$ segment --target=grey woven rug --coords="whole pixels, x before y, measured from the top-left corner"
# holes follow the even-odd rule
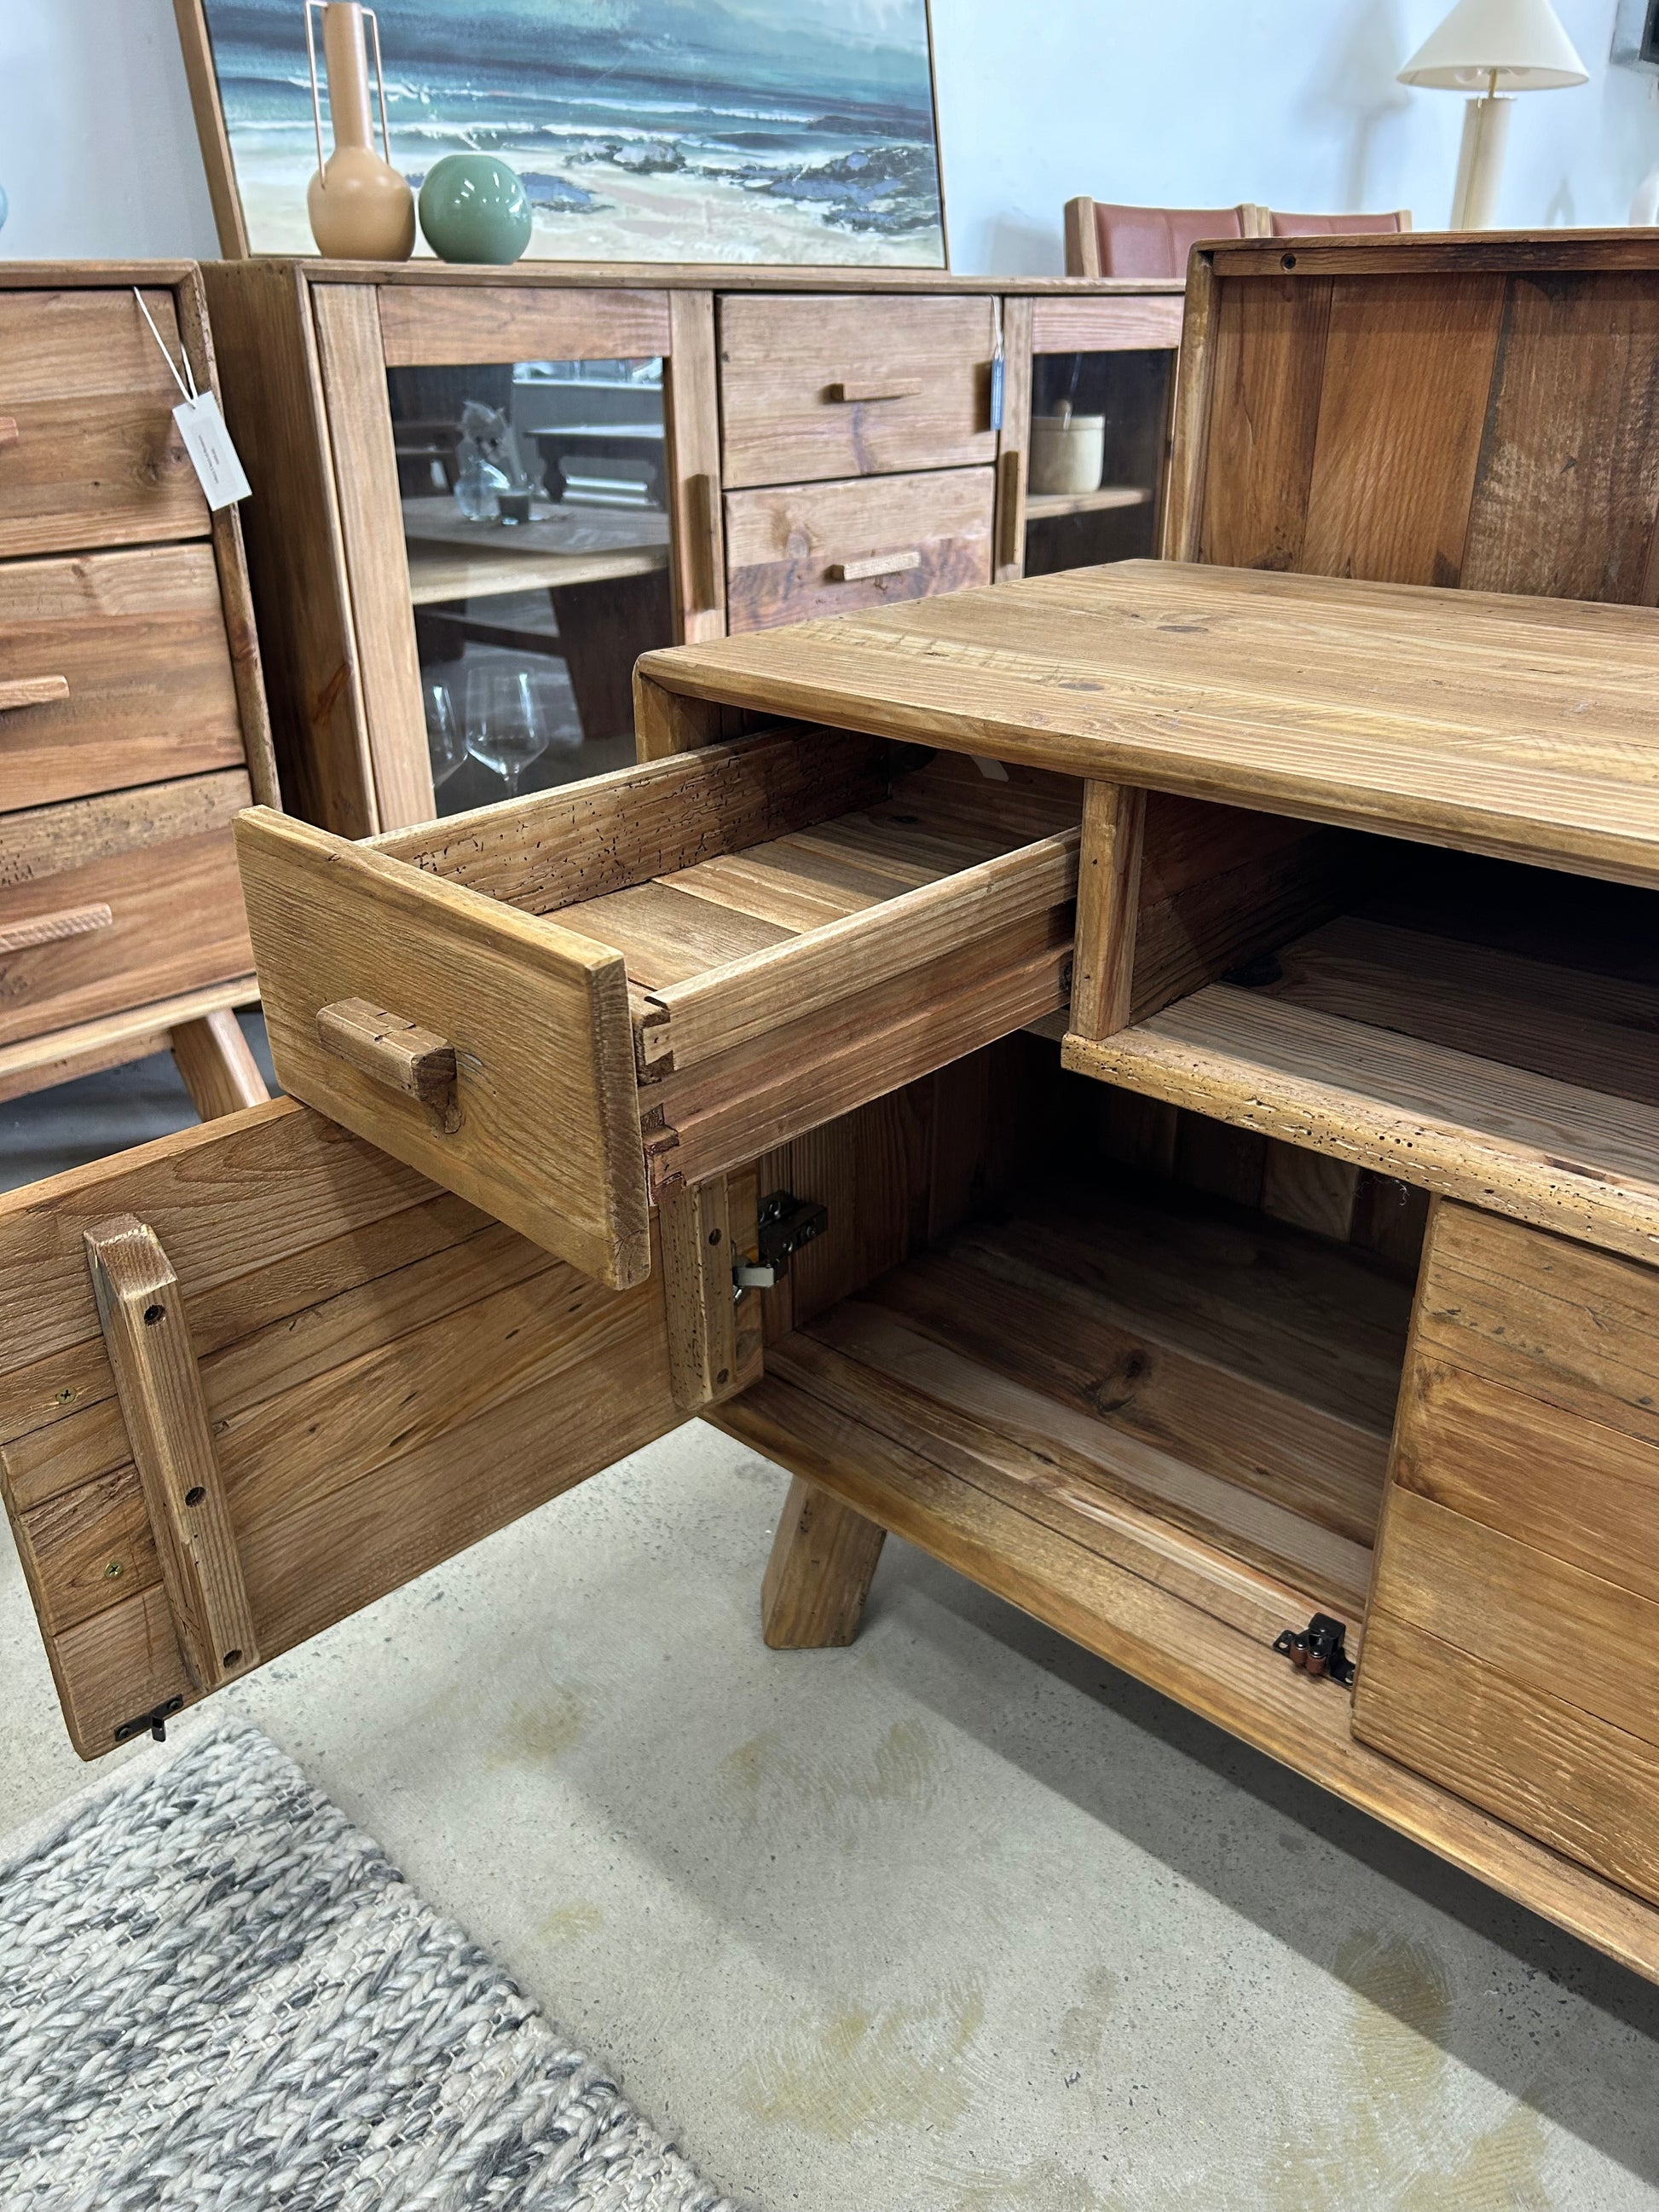
[[[478,2206],[499,2212],[735,2212],[623,2100],[606,2073],[573,2049],[494,1962],[413,1893],[383,1854],[258,1731],[237,1723],[193,1741],[161,1770],[130,1779],[0,1865],[0,2206],[18,2212],[126,2212],[164,2207],[217,2212],[440,2212]]]

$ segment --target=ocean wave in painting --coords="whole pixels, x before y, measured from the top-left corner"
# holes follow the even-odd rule
[[[532,253],[563,257],[940,264],[943,239],[924,0],[488,0],[463,15],[434,0],[384,0],[380,10],[393,161],[416,184],[445,152],[474,150],[497,154],[521,174],[537,219]],[[226,122],[255,251],[311,251],[303,198],[316,154],[299,0],[205,0]]]

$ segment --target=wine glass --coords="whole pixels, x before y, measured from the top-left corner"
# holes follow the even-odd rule
[[[467,747],[452,688],[447,682],[430,679],[423,683],[422,689],[426,734],[434,787],[442,785],[462,764],[467,757]]]
[[[465,750],[506,781],[508,798],[516,797],[521,771],[548,749],[549,737],[546,717],[530,671],[483,665],[467,671],[465,721]]]

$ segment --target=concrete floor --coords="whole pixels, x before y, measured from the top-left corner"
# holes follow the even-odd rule
[[[1658,1992],[1126,1679],[900,1543],[889,1542],[860,1640],[847,1652],[772,1656],[757,1634],[758,1580],[785,1480],[748,1450],[696,1423],[225,1692],[388,1848],[427,1897],[488,1945],[715,2179],[752,2206],[842,2212],[1255,2212],[1255,2207],[1605,2212],[1659,2205]],[[80,1787],[9,1539],[0,1565],[5,1725],[0,1745],[0,1823],[27,1819]],[[33,1137],[0,1123],[9,1162],[111,1133],[119,1106],[84,1086]],[[131,1115],[167,1116],[165,1070],[127,1077]]]

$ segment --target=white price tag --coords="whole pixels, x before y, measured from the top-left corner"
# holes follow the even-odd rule
[[[204,489],[210,509],[216,510],[250,496],[251,488],[213,393],[207,391],[175,406],[172,411]]]
[[[212,392],[198,392],[187,353],[183,357],[183,374],[173,360],[141,292],[134,286],[134,296],[183,398],[172,411],[210,507],[214,512],[251,496],[251,488]]]

